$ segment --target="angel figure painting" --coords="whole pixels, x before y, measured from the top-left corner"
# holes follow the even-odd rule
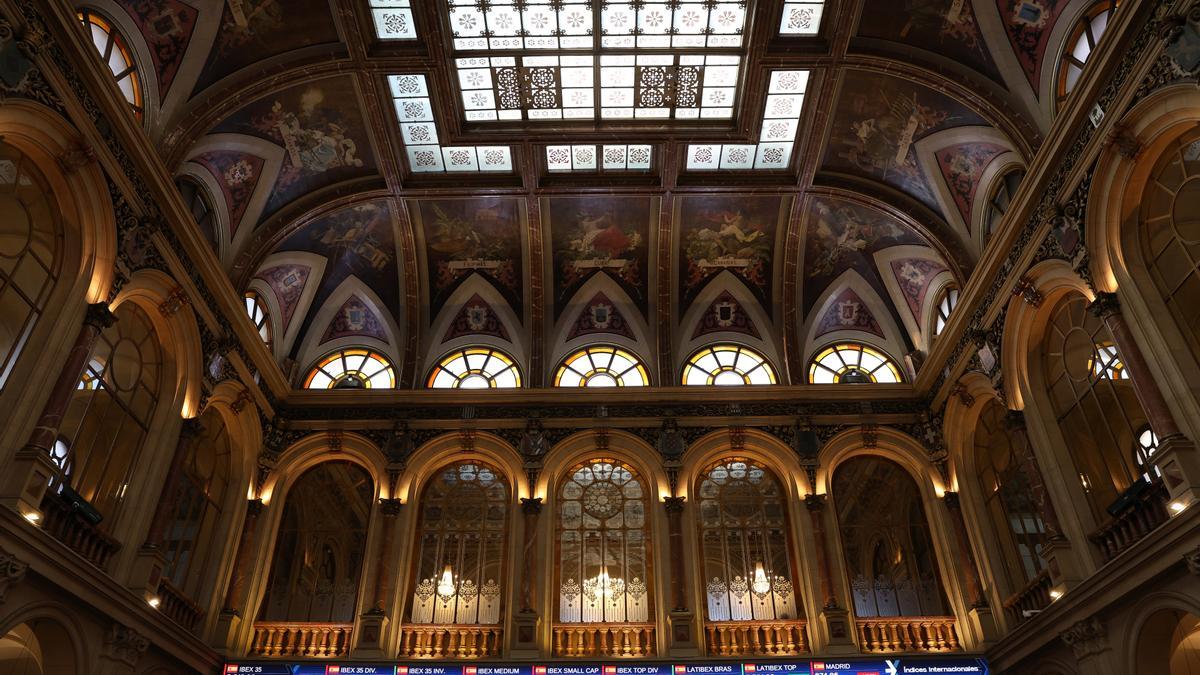
[[[522,279],[519,273],[521,261],[521,228],[516,201],[511,199],[480,198],[451,200],[421,201],[416,211],[425,235],[428,268],[431,281],[431,306],[438,306],[470,275],[479,274],[489,280],[519,312]]]
[[[561,310],[580,286],[595,274],[604,273],[616,280],[635,302],[644,307],[646,296],[647,237],[651,215],[657,212],[652,197],[606,197],[556,198],[551,200],[548,210],[554,250],[554,270],[556,306]]]
[[[683,252],[681,264],[681,286],[684,290],[684,302],[688,305],[709,278],[727,270],[743,279],[765,305],[769,305],[771,288],[771,269],[775,248],[775,237],[780,219],[786,216],[788,200],[781,196],[763,196],[733,199],[723,196],[687,197],[680,208],[680,241]]]

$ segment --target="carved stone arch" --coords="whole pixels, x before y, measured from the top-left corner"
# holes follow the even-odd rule
[[[51,622],[50,626],[41,626],[42,632],[30,626],[43,648],[43,652],[52,651],[57,655],[67,657],[73,663],[61,664],[62,669],[74,666],[74,672],[82,672],[88,667],[84,664],[96,663],[98,655],[89,649],[88,631],[78,617],[78,609],[61,602],[34,600],[17,608],[0,619],[0,638],[21,625],[36,622]]]
[[[981,257],[988,243],[987,220],[992,194],[998,190],[1000,182],[1013,170],[1023,171],[1027,170],[1027,164],[1017,152],[1007,152],[998,156],[989,163],[980,178],[976,194],[976,198],[973,202],[970,221],[971,240],[977,255]]]
[[[888,306],[871,285],[853,268],[845,271],[829,284],[813,305],[816,310],[807,316],[803,327],[804,345],[802,352],[805,356],[802,378],[807,381],[808,367],[816,355],[825,347],[838,342],[859,342],[878,349],[891,359],[910,381],[915,376],[902,358],[907,352],[903,337]],[[850,289],[857,295],[872,313],[883,332],[885,337],[861,330],[836,330],[820,336],[816,335],[820,320],[833,306],[843,289]]]
[[[302,474],[323,462],[341,460],[353,462],[366,470],[374,483],[379,497],[386,498],[386,472],[387,460],[380,448],[367,437],[351,432],[334,432],[326,431],[311,434],[293,444],[281,453],[277,464],[264,482],[258,495],[267,505],[276,502],[282,503],[287,491]]]
[[[553,329],[550,350],[548,382],[553,380],[554,370],[569,355],[579,349],[598,342],[610,343],[628,350],[639,357],[652,379],[658,365],[651,358],[656,355],[650,340],[651,331],[646,323],[641,311],[620,285],[607,274],[599,273],[589,278],[575,293],[566,305]],[[634,339],[613,333],[589,334],[570,338],[571,331],[593,298],[601,293],[612,301],[629,327]]]
[[[451,431],[431,439],[415,450],[406,463],[406,469],[397,483],[393,497],[408,503],[416,502],[422,490],[436,472],[449,464],[466,460],[476,459],[502,470],[512,489],[513,505],[519,504],[519,499],[528,497],[531,492],[520,455],[507,441],[491,433],[476,431],[471,431],[469,447],[463,432]]]
[[[939,294],[949,285],[959,285],[949,265],[933,248],[916,245],[900,245],[883,249],[875,254],[874,262],[885,287],[915,348],[928,352],[932,345],[933,331]],[[924,295],[919,298],[919,309],[914,313],[911,300],[903,291],[892,267],[892,262],[907,259],[925,260],[943,268],[926,281]]]
[[[430,317],[430,330],[424,334],[424,358],[417,378],[426,377],[443,356],[454,349],[474,345],[488,345],[501,349],[514,359],[522,374],[523,385],[531,381],[529,345],[520,319],[499,291],[480,274],[470,274],[447,299],[436,316]],[[507,340],[494,336],[473,334],[460,336],[447,341],[442,340],[462,308],[475,294],[482,298],[497,316],[511,339]]]
[[[134,61],[143,96],[143,114],[139,125],[148,131],[161,127],[160,115],[161,101],[155,63],[150,50],[141,31],[128,13],[113,0],[75,0],[72,4],[75,8],[80,9],[85,7],[96,10],[106,19],[110,20],[133,53]],[[86,42],[90,55],[97,53],[90,40]],[[107,63],[103,68],[105,74],[109,73]]]
[[[290,354],[314,298],[319,289],[328,261],[326,257],[318,254],[299,251],[288,251],[273,254],[263,259],[247,286],[247,290],[255,290],[261,299],[267,306],[272,329],[272,350],[278,360]],[[285,326],[284,322],[284,312],[274,289],[265,281],[257,275],[265,271],[283,265],[297,265],[308,269],[308,277]]]
[[[776,334],[770,315],[742,280],[730,271],[724,270],[710,279],[679,320],[674,353],[676,362],[673,372],[674,381],[665,384],[677,384],[688,359],[697,351],[707,346],[721,342],[731,342],[746,345],[763,355],[777,374],[777,381],[781,383],[791,382],[783,354],[782,337],[773,341],[734,331],[725,331],[709,333],[692,338],[703,315],[723,292],[731,295],[749,316],[760,335],[770,336]]]
[[[679,473],[676,496],[690,497],[693,487],[703,471],[709,466],[724,457],[741,456],[752,458],[767,467],[787,490],[789,500],[798,503],[807,495],[812,493],[805,470],[800,464],[794,451],[777,437],[758,429],[747,428],[737,430],[740,446],[734,447],[732,441],[733,429],[719,429],[704,435],[692,443],[684,453]]]
[[[392,362],[398,382],[402,363],[402,346],[405,342],[401,327],[396,324],[395,318],[375,292],[355,275],[350,275],[330,294],[323,304],[313,315],[313,319],[297,351],[297,362],[306,374],[311,365],[322,356],[338,349],[354,346],[365,346],[377,349]],[[352,297],[358,297],[375,313],[382,323],[388,339],[382,340],[369,336],[346,336],[322,342],[324,332],[343,305]]]
[[[986,376],[978,372],[968,372],[958,379],[958,384],[962,386],[958,395],[952,394],[947,402],[943,418],[943,437],[947,446],[951,487],[962,493],[969,493],[971,489],[964,489],[964,481],[975,474],[975,465],[973,457],[973,442],[975,427],[981,414],[988,404],[993,401],[1006,405],[1000,394]]]
[[[212,209],[213,220],[212,225],[215,229],[213,233],[216,245],[215,253],[219,262],[225,265],[232,255],[232,245],[229,238],[230,224],[229,211],[221,187],[217,184],[216,180],[208,170],[196,162],[184,162],[175,173],[175,179],[186,177],[192,180],[200,186]]]
[[[1132,609],[1124,613],[1125,625],[1117,630],[1128,639],[1117,640],[1118,662],[1126,665],[1125,672],[1135,675],[1151,675],[1155,673],[1166,672],[1163,668],[1170,659],[1170,634],[1163,634],[1160,628],[1153,628],[1149,625],[1156,614],[1163,612],[1175,612],[1200,617],[1200,602],[1194,590],[1196,585],[1193,575],[1182,583],[1192,586],[1193,593],[1182,589],[1160,590],[1141,597]],[[1152,664],[1141,651],[1143,634],[1149,630],[1153,631],[1154,637],[1160,638],[1160,645],[1168,649],[1150,649],[1153,657],[1163,656],[1163,662]]]

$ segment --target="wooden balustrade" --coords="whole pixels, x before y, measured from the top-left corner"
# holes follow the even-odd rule
[[[457,658],[466,659],[495,657],[500,655],[502,647],[502,629],[500,625],[406,624],[402,627],[400,654],[402,658]]]
[[[788,656],[808,653],[806,630],[806,622],[802,620],[776,620],[774,621],[731,621],[706,623],[707,643],[708,654],[715,656],[760,655],[765,656]]]
[[[569,623],[553,625],[553,650],[555,656],[574,657],[586,656],[633,657],[653,656],[656,652],[655,639],[655,625],[648,623]]]
[[[168,578],[162,577],[157,590],[157,596],[159,600],[158,611],[189,631],[193,631],[204,611],[184,595],[184,593],[169,582]]]
[[[1169,519],[1167,508],[1169,493],[1159,478],[1147,488],[1133,498],[1126,507],[1097,530],[1089,535],[1089,539],[1100,548],[1106,561],[1111,560]]]
[[[1048,570],[1044,569],[1023,588],[1004,602],[1004,607],[1015,624],[1019,624],[1030,618],[1037,612],[1048,606],[1051,601],[1050,592],[1052,584]]]
[[[46,532],[97,567],[104,568],[120,548],[120,543],[104,534],[94,524],[87,520],[70,504],[64,501],[58,494],[48,491],[41,504],[43,518],[42,527]]]
[[[900,617],[858,618],[857,623],[860,650],[865,653],[923,652],[943,652],[959,650],[960,646],[955,630],[955,617]]]
[[[322,623],[256,622],[254,626],[255,632],[249,656],[262,657],[294,657],[329,658],[345,656],[349,653],[352,624]]]

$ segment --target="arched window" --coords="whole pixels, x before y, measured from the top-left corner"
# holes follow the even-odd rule
[[[1008,409],[993,401],[981,412],[974,434],[974,456],[979,489],[992,524],[1001,543],[1003,571],[1007,580],[1006,593],[1019,592],[1046,567],[1039,553],[1046,543],[1048,536],[1043,515],[1043,504],[1048,500],[1044,483],[1030,449],[1024,432],[1011,429],[1007,423]]]
[[[42,316],[60,269],[63,235],[50,188],[30,159],[13,146],[0,141],[0,390],[2,390],[38,319]]]
[[[144,111],[142,86],[137,66],[127,42],[111,21],[89,8],[81,8],[77,15],[90,37],[102,60],[110,70],[122,94],[133,109],[136,116],[140,120]]]
[[[217,220],[212,206],[212,202],[205,188],[196,180],[190,176],[182,175],[175,179],[176,186],[204,237],[208,241],[214,252],[218,252]]]
[[[301,475],[288,491],[272,559],[270,574],[258,617],[259,621],[292,622],[353,623],[355,616],[356,603],[367,538],[367,529],[374,493],[374,486],[368,473],[358,465],[345,461],[333,461],[320,464]]]
[[[989,239],[1009,209],[1019,186],[1024,177],[1024,171],[1018,168],[1013,168],[1004,173],[1001,179],[997,181],[988,202],[984,220],[984,227],[985,241]]]
[[[452,352],[443,358],[430,374],[426,384],[428,388],[448,389],[459,388],[464,389],[517,388],[521,386],[520,372],[512,358],[500,351],[489,347],[469,347]]]
[[[786,505],[787,497],[778,480],[767,470],[752,460],[735,457],[721,460],[708,468],[699,478],[696,490],[699,502],[701,554],[709,621],[788,620],[798,618],[799,603],[796,597]]]
[[[856,343],[841,343],[829,347],[820,352],[810,365],[809,382],[818,384],[837,383],[896,383],[902,381],[898,367],[883,353],[868,346]]]
[[[1143,480],[1148,482],[1161,477],[1161,470],[1153,463],[1153,458],[1157,451],[1159,442],[1157,436],[1148,425],[1143,425],[1137,433],[1137,440],[1134,450],[1134,459]]]
[[[111,521],[126,498],[128,490],[140,487],[130,485],[130,479],[149,429],[158,399],[163,367],[163,356],[158,337],[149,316],[133,302],[125,302],[114,312],[116,321],[99,336],[88,365],[60,427],[60,438],[69,450],[65,465],[69,471],[57,478],[58,485],[67,485]]]
[[[940,335],[944,329],[949,319],[950,315],[956,306],[959,298],[959,289],[954,286],[949,286],[942,291],[937,303],[937,315],[935,319],[934,332],[935,336]]]
[[[646,386],[650,383],[647,371],[638,358],[626,351],[613,346],[592,346],[579,351],[566,358],[559,368],[554,381],[555,386],[564,387],[629,387]]]
[[[232,450],[227,428],[219,413],[210,409],[199,418],[199,435],[187,441],[189,447],[178,487],[176,506],[165,532],[162,549],[165,561],[163,577],[187,598],[197,600],[216,553],[221,549],[218,529],[230,485],[231,458]]]
[[[652,621],[650,589],[648,499],[646,488],[634,469],[619,460],[600,457],[574,466],[562,482],[558,494],[558,619],[560,623],[642,623]]]
[[[313,368],[306,379],[305,389],[386,389],[395,387],[395,374],[392,365],[383,355],[365,348],[349,348],[334,352],[321,359]]]
[[[769,362],[760,354],[744,346],[733,344],[720,344],[699,350],[689,358],[683,372],[682,382],[686,385],[718,385],[775,384],[777,380],[775,373]]]
[[[1136,433],[1147,421],[1108,331],[1100,319],[1088,311],[1088,302],[1082,295],[1071,295],[1064,298],[1053,308],[1042,345],[1045,386],[1066,446],[1071,455],[1093,512],[1100,523],[1109,517],[1105,511],[1141,472],[1137,470],[1130,452],[1136,441]]]
[[[846,461],[835,469],[832,486],[847,568],[850,576],[855,614],[858,618],[901,616],[945,616],[948,608],[938,572],[939,566],[920,492],[912,477],[894,462],[876,456],[859,456]]]
[[[411,607],[411,622],[415,624],[498,624],[502,621],[501,607],[502,587],[505,577],[505,544],[510,490],[502,474],[494,468],[475,461],[454,463],[438,471],[426,486],[419,503],[420,513],[417,548],[417,571]]]
[[[254,291],[248,291],[244,297],[245,305],[247,313],[264,343],[270,346],[272,341],[271,334],[270,318],[267,312],[267,308],[261,297]]]
[[[1063,52],[1060,58],[1057,83],[1057,101],[1061,104],[1075,87],[1090,56],[1098,44],[1119,4],[1116,0],[1101,0],[1090,7],[1075,23],[1065,43]]]

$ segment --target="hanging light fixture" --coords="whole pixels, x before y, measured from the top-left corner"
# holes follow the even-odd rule
[[[755,564],[753,580],[751,584],[751,588],[753,592],[761,596],[765,595],[770,591],[771,587],[770,581],[766,573],[762,562],[756,562]]]
[[[446,597],[452,597],[455,593],[455,587],[452,569],[450,565],[446,564],[444,568],[440,579],[437,585],[437,592],[439,596]]]

